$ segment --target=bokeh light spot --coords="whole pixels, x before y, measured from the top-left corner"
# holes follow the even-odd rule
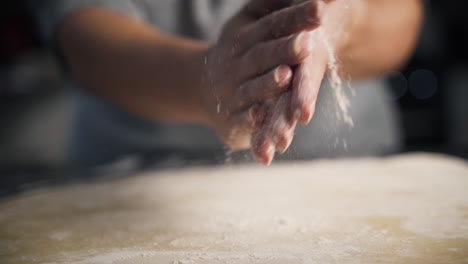
[[[397,100],[398,100],[404,96],[408,91],[408,81],[404,74],[403,73],[394,71],[396,72],[390,72],[385,75],[388,76],[388,79],[391,86],[391,90],[388,94],[388,99],[392,101]]]
[[[436,92],[438,88],[438,83],[437,78],[433,72],[425,69],[420,69],[422,70],[417,70],[413,72],[409,78],[409,88],[412,95],[416,98],[422,100],[426,100],[432,97]]]

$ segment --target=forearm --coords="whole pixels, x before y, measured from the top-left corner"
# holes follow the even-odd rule
[[[92,8],[79,11],[65,20],[59,29],[57,37],[61,49],[64,54],[74,76],[83,88],[91,93],[104,98],[130,111],[149,119],[192,122],[205,122],[205,118],[201,104],[203,90],[201,77],[203,55],[209,47],[206,43],[174,37],[157,31],[154,27],[117,13],[101,8]]]
[[[410,55],[414,47],[417,40],[422,18],[422,10],[420,0],[352,0],[348,2],[349,15],[348,26],[341,35],[337,45],[337,58],[341,62],[342,74],[347,77],[356,78],[362,78],[397,69],[405,62]],[[343,1],[336,1],[337,5]],[[335,13],[339,15],[340,11]]]

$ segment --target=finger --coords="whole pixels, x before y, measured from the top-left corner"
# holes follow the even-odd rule
[[[279,65],[297,65],[306,59],[310,52],[309,48],[310,38],[309,34],[304,32],[293,36],[287,37],[258,44],[241,57],[236,64],[239,80],[245,80],[250,79],[265,73],[266,72]]]
[[[271,137],[267,136],[268,132],[267,131],[262,129],[262,130],[258,131],[252,138],[251,144],[252,148],[252,154],[255,159],[261,164],[269,166],[274,158],[275,152],[275,145],[272,140]]]
[[[289,4],[294,5],[300,4],[307,1],[312,1],[310,0],[294,0]],[[322,2],[327,3],[332,2],[337,0],[321,0]]]
[[[314,115],[316,103],[320,88],[322,82],[327,68],[327,55],[325,49],[317,48],[304,62],[297,70],[293,81],[292,92],[293,90],[290,112],[293,120],[305,124],[309,123],[313,116]]]
[[[257,130],[263,125],[267,112],[266,107],[262,104],[254,104],[249,110],[249,115],[248,119],[251,120],[252,124],[252,128],[253,130]]]
[[[263,123],[264,119],[266,115],[266,111],[262,105],[256,104],[251,107],[247,110],[233,116],[230,120],[230,130],[225,141],[230,148],[234,150],[239,150],[246,149],[252,146],[250,140],[253,132],[259,130]]]
[[[252,0],[247,4],[246,9],[246,11],[251,15],[257,18],[271,13],[278,10],[286,7],[290,5],[292,1],[293,0]]]
[[[288,123],[287,122],[288,126],[284,126],[280,133],[280,131],[276,129],[276,133],[273,137],[273,141],[276,145],[276,150],[280,153],[282,154],[286,152],[289,148],[292,143],[294,136],[295,130],[297,126],[297,122],[291,122],[293,123]],[[288,114],[287,109],[282,109],[286,116]]]
[[[264,16],[289,6],[292,0],[251,0],[247,5],[226,24],[225,29],[233,28],[231,29],[239,28],[243,25],[246,25],[255,21]]]
[[[246,11],[251,15],[258,18],[258,17],[262,17],[275,11],[282,9],[291,5],[296,5],[311,0],[252,0],[247,4],[246,9]],[[326,3],[331,2],[336,0],[321,0]]]
[[[261,164],[265,165],[269,165],[273,159],[275,154],[275,145],[270,137],[268,136],[269,132],[269,126],[265,125],[270,123],[271,116],[271,112],[273,109],[274,105],[267,104],[269,105],[265,105],[266,114],[263,121],[262,125],[258,127],[253,133],[251,139],[251,148],[252,154],[256,161]]]
[[[291,93],[289,92],[282,95],[275,106],[271,120],[272,122],[270,130],[272,135],[272,139],[276,146],[276,150],[281,153],[286,152],[292,142],[294,135],[295,130],[297,123],[296,121],[290,121],[289,116],[289,112],[291,100]]]
[[[310,1],[305,3],[282,9],[262,18],[248,27],[237,36],[237,42],[236,52],[243,53],[258,43],[291,35],[306,30],[312,30],[316,28],[320,25],[319,10],[319,6],[316,1]]]
[[[257,102],[262,101],[266,101],[270,99],[275,97],[289,88],[292,81],[292,69],[288,66],[282,65],[269,72],[268,73],[248,81],[241,85],[238,91],[238,100],[240,104],[241,109],[243,105],[250,105]]]
[[[274,157],[275,149],[283,153],[284,153],[290,145],[292,141],[296,124],[295,122],[288,122],[288,111],[291,100],[291,92],[285,92],[280,97],[272,110],[271,114],[267,117],[261,129],[255,133],[252,139],[252,152],[257,161],[266,165],[270,164]]]

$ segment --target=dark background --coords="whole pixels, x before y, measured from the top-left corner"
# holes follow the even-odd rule
[[[0,1],[0,172],[29,168],[57,167],[63,160],[63,148],[72,112],[71,92],[64,83],[60,69],[49,51],[42,45],[33,20],[22,1]],[[422,151],[439,152],[468,158],[468,42],[467,38],[468,16],[465,1],[425,1],[425,9],[426,19],[417,49],[410,61],[402,71],[391,75],[388,81],[392,86],[393,97],[388,100],[396,100],[400,107],[405,139],[404,151]]]
[[[423,31],[415,54],[402,72],[407,82],[400,75],[389,79],[393,87],[393,92],[397,97],[402,114],[405,137],[405,147],[406,151],[420,150],[442,152],[456,155],[468,158],[468,49],[468,6],[466,1],[425,1],[425,21]]]

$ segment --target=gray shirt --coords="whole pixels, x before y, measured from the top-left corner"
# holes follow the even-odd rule
[[[399,133],[397,116],[393,104],[386,95],[384,82],[380,80],[370,80],[352,84],[352,89],[345,87],[351,102],[350,112],[355,124],[352,128],[337,119],[335,113],[338,108],[333,94],[326,81],[322,86],[317,105],[316,115],[310,126],[298,128],[296,138],[287,157],[300,158],[352,155],[366,155],[392,152],[399,144]],[[200,150],[220,147],[220,143],[212,131],[199,126],[156,123],[141,120],[97,98],[82,94],[78,99],[78,107],[76,121],[77,130],[72,138],[72,153],[78,161],[81,156],[89,156],[89,149],[101,144],[101,148],[106,148],[105,144],[116,148],[114,152],[124,154],[154,148],[175,148]],[[177,35],[214,41],[227,19],[237,12],[246,1],[200,0],[48,0],[44,1],[35,1],[36,8],[40,9],[41,25],[46,39],[52,39],[54,32],[64,17],[79,9],[91,6],[104,6],[149,23],[167,32]],[[128,141],[122,149],[116,146],[124,141]],[[105,135],[105,140],[99,138],[98,134]],[[107,128],[108,134],[102,132]]]

